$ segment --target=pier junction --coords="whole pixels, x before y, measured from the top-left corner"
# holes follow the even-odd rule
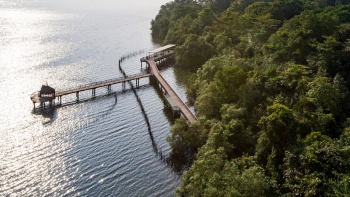
[[[75,103],[79,103],[80,99],[80,93],[84,91],[91,91],[91,98],[96,98],[96,89],[104,87],[107,88],[106,96],[112,94],[112,85],[117,84],[122,84],[122,90],[125,91],[126,89],[126,83],[134,81],[136,82],[136,88],[140,87],[140,79],[145,78],[153,78],[162,92],[167,103],[171,108],[174,114],[180,114],[186,118],[190,123],[194,123],[197,119],[195,115],[191,111],[188,107],[180,98],[163,77],[160,73],[158,69],[158,65],[167,59],[173,56],[174,52],[173,47],[174,49],[175,45],[167,45],[147,52],[146,56],[140,59],[141,65],[141,70],[144,63],[146,64],[146,70],[147,72],[129,76],[125,74],[124,70],[121,67],[121,63],[122,59],[119,60],[119,70],[123,73],[124,77],[117,78],[88,84],[80,86],[75,88],[64,90],[57,91],[53,88],[46,85],[41,86],[41,90],[31,95],[31,99],[35,108],[45,108],[47,104],[50,107],[57,106],[61,106],[64,104],[62,98],[67,95],[76,94],[76,99]],[[40,106],[35,106],[37,102]]]

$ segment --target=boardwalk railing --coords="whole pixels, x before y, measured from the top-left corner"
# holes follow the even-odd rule
[[[164,89],[164,90],[167,95],[167,99],[170,105],[172,105],[173,110],[179,110],[184,117],[191,123],[193,123],[197,121],[197,117],[192,113],[188,107],[180,98],[172,88],[163,77],[159,72],[158,68],[153,58],[149,59],[146,59],[146,62],[149,64],[153,74],[157,79],[157,80],[161,85]]]
[[[98,82],[91,83],[82,85],[75,88],[73,88],[66,90],[61,90],[63,91],[58,90],[56,95],[59,96],[60,96],[73,93],[76,92],[93,89],[96,88],[102,87],[115,84],[129,81],[142,78],[148,77],[151,75],[148,73],[144,73],[146,74],[137,74],[126,77],[122,77]]]
[[[87,84],[81,85],[75,88],[70,89],[72,90],[77,89],[81,89],[97,85],[102,84],[106,84],[110,82],[121,81],[124,79],[136,77],[143,75],[141,74],[136,74],[126,77],[122,77],[111,79],[106,80],[97,82],[95,82]],[[66,90],[64,91],[68,91],[70,90]]]
[[[153,55],[149,55],[145,57],[141,58],[141,70],[142,68],[142,62],[146,62],[147,66],[149,66],[151,72],[144,73],[127,76],[125,72],[121,67],[121,63],[127,58],[137,54],[137,52],[127,56],[123,56],[119,61],[119,70],[123,73],[124,77],[115,78],[97,82],[81,85],[77,87],[66,90],[59,90],[54,93],[54,97],[49,100],[50,106],[54,103],[57,97],[60,105],[62,105],[62,96],[75,93],[76,95],[76,102],[80,102],[79,93],[88,90],[92,90],[92,98],[96,98],[96,88],[107,87],[108,89],[108,95],[110,95],[112,91],[112,85],[122,83],[124,92],[126,83],[128,81],[137,98],[141,106],[141,101],[134,89],[134,86],[131,82],[132,80],[136,80],[136,87],[139,87],[140,81],[141,78],[145,78],[153,75],[164,90],[166,95],[165,96],[166,99],[175,113],[179,112],[191,123],[197,121],[197,117],[191,111],[189,108],[180,98],[159,72],[157,64],[165,61],[169,57],[173,55],[173,50],[165,49],[161,48],[155,51],[158,52]],[[40,103],[40,105],[45,107],[45,103],[47,100],[37,94],[33,94],[31,97],[35,109],[35,103]],[[140,110],[144,111],[143,106]]]

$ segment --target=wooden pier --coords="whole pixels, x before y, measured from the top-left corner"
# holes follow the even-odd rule
[[[41,98],[40,95],[39,97],[40,93],[41,92],[35,93],[31,96],[31,99],[35,109],[35,104],[38,103],[40,104],[40,107],[45,107],[45,103],[48,102],[51,107],[54,104],[59,106],[62,105],[62,96],[68,95],[71,94],[75,94],[76,96],[76,102],[80,101],[79,93],[81,92],[90,90],[92,94],[92,98],[96,98],[96,89],[99,88],[103,87],[107,87],[107,91],[106,95],[112,94],[112,90],[111,85],[122,83],[122,90],[124,91],[126,88],[126,82],[132,81],[135,80],[136,82],[136,87],[138,88],[140,84],[139,81],[141,78],[145,78],[151,76],[151,74],[149,73],[143,73],[141,74],[126,77],[122,77],[114,79],[111,79],[103,81],[92,83],[84,85],[74,88],[66,90],[61,91],[57,91],[55,92],[55,96],[50,100]],[[55,102],[56,99],[59,102]]]
[[[146,56],[140,59],[141,63],[141,70],[142,68],[142,63],[145,62],[148,72],[130,76],[127,76],[120,66],[122,59],[119,62],[119,69],[124,73],[124,77],[102,81],[88,84],[84,85],[74,88],[66,90],[58,91],[48,86],[47,87],[43,85],[42,89],[39,92],[32,94],[31,99],[35,108],[35,104],[39,103],[41,108],[45,108],[45,103],[49,102],[50,108],[53,105],[58,106],[62,106],[62,97],[66,95],[75,94],[77,103],[81,100],[79,96],[80,92],[87,91],[91,91],[92,97],[90,98],[96,98],[96,89],[98,88],[107,87],[107,91],[106,95],[112,94],[112,85],[122,83],[122,90],[125,91],[127,82],[136,81],[136,87],[137,89],[140,85],[139,79],[154,76],[157,82],[164,94],[164,97],[168,103],[171,107],[173,113],[177,113],[181,114],[191,123],[197,122],[197,118],[191,111],[188,107],[179,97],[167,82],[162,76],[159,71],[157,65],[158,65],[173,55],[173,47],[176,45],[167,45],[148,52]],[[59,102],[54,102],[57,100]]]
[[[154,76],[157,80],[159,84],[164,91],[164,96],[168,102],[174,112],[179,112],[191,123],[193,123],[197,121],[197,120],[196,116],[192,113],[188,107],[180,98],[166,81],[160,74],[156,64],[152,59],[146,60],[149,65],[152,71],[151,71]]]
[[[173,50],[171,49],[176,45],[169,45],[150,51],[148,55],[140,60],[142,66],[142,62],[146,62],[151,71],[151,73],[156,79],[161,88],[164,92],[164,96],[170,106],[175,113],[180,113],[191,123],[193,123],[197,121],[197,117],[193,114],[189,108],[180,98],[167,82],[162,76],[159,71],[157,65],[173,54]]]
[[[165,59],[173,56],[174,52],[172,48],[176,46],[171,44],[149,51],[146,55],[147,56],[140,59],[141,63],[141,67],[142,66],[142,62],[147,62],[147,60],[151,60],[157,64],[155,65],[158,65],[164,61]]]
[[[123,77],[115,79],[106,80],[106,81],[97,82],[81,86],[77,88],[75,88],[68,90],[62,91],[58,91],[56,94],[57,97],[74,93],[77,93],[88,90],[94,90],[101,87],[108,87],[108,90],[111,90],[111,85],[117,84],[119,83],[123,83],[123,91],[125,88],[125,84],[126,82],[135,80],[136,82],[136,87],[139,87],[139,79],[148,77],[152,74],[148,73],[143,73],[145,74],[140,74],[127,77],[128,78]]]

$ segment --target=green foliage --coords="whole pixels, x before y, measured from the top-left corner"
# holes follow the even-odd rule
[[[350,175],[341,175],[341,176],[334,180],[330,180],[328,184],[330,185],[329,188],[329,194],[335,196],[341,197],[345,197],[350,196]]]
[[[332,83],[330,83],[329,79],[325,77],[318,77],[313,80],[313,81],[309,83],[309,90],[306,95],[309,97],[312,102],[324,112],[328,113],[337,114],[339,110],[338,109],[337,103],[339,102],[339,92],[333,87]]]
[[[256,149],[257,160],[264,166],[266,166],[267,170],[272,174],[279,172],[279,165],[281,164],[284,157],[284,152],[292,140],[291,139],[293,130],[294,122],[292,110],[286,106],[279,104],[274,104],[267,108],[268,113],[267,116],[263,116],[259,122],[261,128],[261,132]]]
[[[275,61],[279,62],[294,61],[298,63],[305,64],[308,57],[311,53],[315,52],[317,43],[323,43],[326,36],[331,36],[334,32],[338,30],[340,24],[349,20],[349,6],[341,6],[336,8],[326,8],[323,10],[311,10],[305,11],[289,20],[274,34],[268,40],[264,47],[264,51],[266,55],[270,54]]]
[[[177,43],[175,59],[179,69],[185,69],[190,72],[188,92],[194,101],[196,113],[199,118],[197,123],[190,125],[183,119],[176,120],[169,141],[172,149],[171,158],[173,165],[178,161],[186,164],[177,166],[178,171],[188,169],[183,175],[181,185],[175,193],[180,196],[349,196],[350,152],[350,103],[348,103],[350,83],[350,7],[348,0],[331,1],[327,0],[217,0],[183,1],[177,0],[163,6],[152,24],[152,35],[159,37],[166,43]]]
[[[155,19],[151,21],[152,38],[157,39],[164,40],[170,28],[174,26],[174,21],[176,21],[182,18],[187,15],[192,18],[196,17],[196,13],[200,10],[200,6],[194,1],[190,0],[176,0],[171,2],[170,2],[165,5],[161,6],[161,8]]]
[[[302,152],[298,155],[288,152],[286,154],[284,166],[284,176],[285,182],[283,186],[286,190],[286,193],[292,196],[298,195],[311,196],[333,196],[340,193],[339,191],[346,193],[348,185],[344,184],[344,179],[346,179],[350,171],[349,165],[350,159],[349,154],[350,148],[349,144],[341,140],[333,140],[328,137],[323,135],[319,132],[312,132],[303,142],[304,147]]]
[[[192,125],[188,125],[185,119],[181,117],[181,118],[177,119],[171,130],[171,136],[168,136],[167,140],[173,150],[170,155],[170,159],[175,171],[181,171],[185,168],[190,164],[191,164],[200,147],[206,142],[208,134],[211,129],[215,123],[214,121],[208,121],[201,119],[196,123]]]
[[[218,91],[218,100],[222,99],[222,103],[230,103],[238,100],[238,96],[236,93],[236,91],[241,85],[245,83],[247,77],[245,72],[240,68],[236,66],[231,66],[233,67],[225,67],[221,70],[216,73],[215,78],[214,77],[216,87]]]
[[[193,30],[192,31],[193,25],[193,21],[189,15],[186,15],[186,16],[176,21],[173,28],[169,29],[164,40],[165,43],[171,43],[179,45],[179,44],[184,43],[187,36],[187,34],[191,33]]]
[[[195,103],[196,113],[200,116],[204,117],[208,119],[212,119],[214,118],[219,119],[220,115],[219,109],[221,108],[221,104],[222,104],[218,98],[217,97],[218,93],[217,88],[216,88],[214,83],[210,83],[209,85],[205,86],[205,87],[200,94],[197,99]]]
[[[269,189],[268,181],[263,172],[262,168],[253,163],[248,166],[240,167],[239,165],[240,161],[227,161],[224,151],[224,148],[221,147],[216,150],[203,151],[203,152],[194,163],[190,170],[185,173],[182,178],[182,183],[185,187],[178,188],[176,192],[176,196],[240,196],[245,197],[264,196],[268,187]],[[205,150],[205,147],[201,148]]]
[[[245,72],[240,68],[236,66],[228,66],[230,67],[225,67],[218,71],[214,77],[214,81],[206,85],[203,82],[204,88],[201,89],[200,95],[197,100],[195,104],[197,112],[200,116],[204,116],[208,118],[215,118],[219,119],[220,115],[219,109],[220,109],[222,104],[234,102],[238,99],[237,91],[243,83],[244,84],[247,77]],[[205,72],[202,74],[210,74]]]
[[[178,64],[190,70],[196,70],[210,58],[215,52],[213,46],[200,36],[193,34],[191,34],[186,37],[184,44],[181,45],[176,48],[176,51],[175,58]]]
[[[237,105],[229,104],[224,104],[221,109],[222,119],[222,123],[224,124],[225,132],[228,136],[227,141],[232,145],[232,149],[227,152],[228,158],[236,158],[241,156],[247,153],[252,152],[254,145],[254,140],[252,140],[253,136],[245,130],[245,122],[242,121],[247,117],[247,113],[246,109],[242,108],[238,108]]]

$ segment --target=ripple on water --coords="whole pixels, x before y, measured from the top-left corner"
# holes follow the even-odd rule
[[[54,1],[47,0],[28,2],[14,0],[10,7],[6,1],[0,1],[0,6],[4,14],[0,16],[1,23],[7,39],[0,39],[0,63],[3,67],[0,73],[0,96],[5,104],[0,106],[0,135],[0,196],[79,196],[83,195],[94,196],[171,196],[175,187],[179,185],[179,178],[167,165],[163,163],[154,151],[146,123],[139,106],[132,91],[62,107],[44,115],[32,114],[32,104],[28,98],[31,93],[47,82],[58,90],[93,82],[122,76],[117,67],[118,58],[126,52],[138,51],[140,46],[144,48],[153,48],[150,38],[149,25],[150,18],[136,16],[130,17],[122,16],[113,11],[107,13],[92,9],[80,10],[74,13],[57,1],[55,6],[47,6]],[[165,139],[170,130],[170,124],[163,111],[163,102],[152,86],[146,86],[137,90],[143,102],[151,124],[153,136],[159,149],[169,153],[169,146]],[[131,75],[140,72],[139,55],[122,62],[126,72]],[[89,98],[91,91],[81,92],[81,98]],[[64,97],[64,101],[75,101],[75,95]],[[121,84],[112,86],[113,91],[121,90]],[[99,88],[96,94],[103,94],[107,89]],[[140,84],[148,84],[148,79],[142,79]],[[102,5],[104,0],[97,2]],[[121,24],[128,25],[120,28]],[[159,9],[160,3],[155,10]]]

